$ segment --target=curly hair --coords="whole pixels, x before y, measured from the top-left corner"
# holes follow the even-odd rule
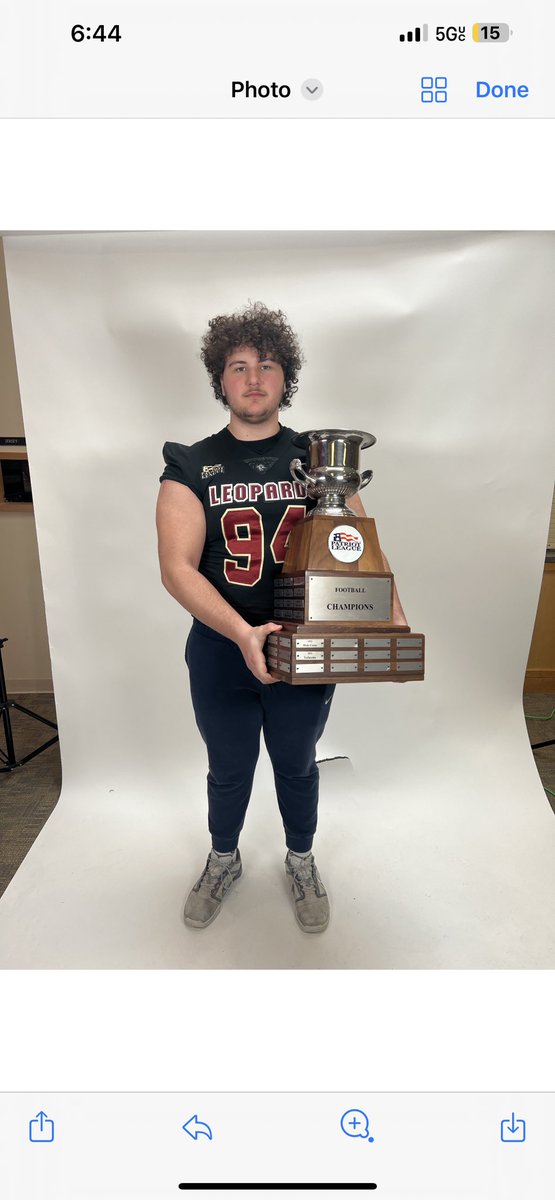
[[[270,310],[261,302],[256,302],[237,313],[217,316],[209,320],[209,328],[202,340],[201,359],[207,369],[216,398],[227,408],[228,404],[221,390],[220,379],[228,356],[235,349],[241,346],[251,347],[256,350],[261,360],[271,356],[284,370],[285,390],[279,408],[283,409],[290,406],[292,396],[297,390],[298,373],[304,360],[297,336],[289,325],[283,312]]]

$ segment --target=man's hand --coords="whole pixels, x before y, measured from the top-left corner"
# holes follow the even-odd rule
[[[281,630],[282,626],[271,622],[260,626],[250,628],[246,635],[237,643],[243,655],[246,665],[255,677],[264,684],[272,684],[278,682],[269,674],[263,650],[268,635],[273,632]]]

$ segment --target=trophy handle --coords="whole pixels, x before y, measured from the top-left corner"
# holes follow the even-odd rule
[[[365,470],[360,477],[361,481],[358,490],[362,490],[371,480],[373,476],[373,470]]]
[[[315,480],[305,471],[299,458],[296,458],[290,462],[290,470],[293,478],[299,482],[303,482],[311,484],[315,484]]]

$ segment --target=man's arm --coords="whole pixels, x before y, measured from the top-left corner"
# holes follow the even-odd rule
[[[276,682],[268,672],[263,651],[264,644],[269,633],[282,627],[272,622],[253,628],[242,618],[198,570],[206,536],[206,522],[202,503],[189,488],[175,481],[166,480],[161,484],[156,513],[159,557],[162,581],[165,588],[191,615],[237,644],[248,667],[258,680],[266,684]]]

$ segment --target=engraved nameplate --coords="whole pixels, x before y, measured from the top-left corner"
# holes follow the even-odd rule
[[[324,654],[324,650],[318,650],[298,651],[297,649],[296,656],[296,661],[313,660],[323,660]]]
[[[323,648],[324,644],[324,639],[322,638],[313,639],[307,638],[297,638],[296,643],[297,648]]]
[[[391,579],[384,577],[366,577],[339,574],[331,576],[309,576],[308,621],[343,622],[347,623],[376,621],[385,622],[391,620],[391,596],[392,592]]]

